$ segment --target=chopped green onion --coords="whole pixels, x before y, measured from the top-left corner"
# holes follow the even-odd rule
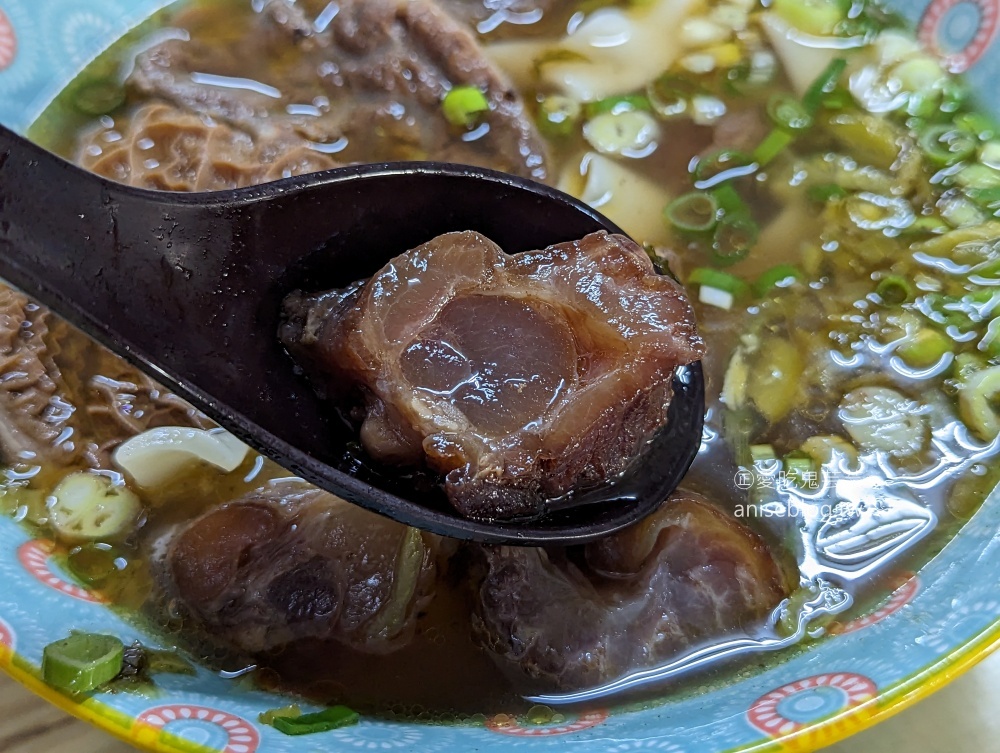
[[[725,183],[718,186],[711,191],[712,196],[714,197],[723,216],[750,216],[750,208],[731,184]]]
[[[774,12],[790,25],[808,34],[819,36],[832,35],[839,25],[847,19],[852,6],[852,0],[774,0],[771,6]]]
[[[709,286],[729,293],[738,297],[749,293],[749,287],[746,282],[734,275],[716,269],[705,267],[693,269],[688,278],[688,285],[694,285]]]
[[[966,188],[979,189],[992,188],[1000,186],[1000,172],[986,165],[978,163],[972,163],[963,167],[954,177],[956,183]]]
[[[959,414],[965,424],[983,441],[993,441],[1000,433],[1000,417],[997,412],[997,399],[1000,394],[1000,366],[989,368],[972,373],[959,389]]]
[[[972,201],[962,196],[946,196],[939,201],[938,208],[942,218],[951,226],[957,228],[971,227],[982,224],[986,218],[978,205]]]
[[[830,110],[843,110],[853,105],[854,101],[853,96],[847,88],[837,86],[830,94],[823,98],[821,103],[823,108]]]
[[[73,98],[73,103],[78,110],[86,115],[97,116],[104,115],[113,111],[123,104],[125,100],[125,93],[123,85],[112,79],[94,81],[83,85],[75,94]]]
[[[938,92],[915,92],[908,95],[906,109],[906,113],[914,118],[927,120],[933,118],[940,113]]]
[[[982,284],[993,285],[998,280],[1000,280],[1000,259],[993,259],[976,265],[971,271],[968,279],[975,284]]]
[[[755,463],[778,459],[776,453],[772,445],[768,444],[749,445],[749,450],[752,462]]]
[[[818,203],[825,203],[831,200],[837,200],[842,199],[848,196],[847,190],[836,184],[829,183],[810,186],[807,190],[807,195],[809,199]]]
[[[834,29],[834,35],[844,37],[863,37],[867,39],[871,39],[884,28],[884,24],[868,15],[849,16],[838,23]]]
[[[717,226],[714,233],[712,247],[712,258],[717,265],[728,266],[741,260],[747,256],[759,238],[759,226],[748,216],[737,215],[724,217]]]
[[[1000,318],[994,318],[990,322],[984,335],[981,339],[977,347],[980,351],[984,352],[992,358],[1000,356]]]
[[[336,705],[325,709],[319,712],[301,715],[296,717],[290,716],[274,716],[272,726],[279,731],[287,735],[298,735],[318,733],[332,730],[357,723],[360,718],[359,714],[346,706]]]
[[[111,544],[100,542],[91,542],[73,548],[67,556],[66,563],[70,571],[83,582],[94,585],[100,585],[116,572],[124,568],[126,562]]]
[[[921,233],[943,233],[952,229],[943,219],[935,216],[919,216],[909,226],[901,230],[902,234],[909,235]]]
[[[42,672],[45,682],[57,689],[72,693],[85,693],[96,689],[114,679],[123,667],[124,643],[114,636],[88,633],[75,633],[68,637],[45,646],[43,651]]]
[[[966,195],[974,201],[980,204],[993,208],[995,204],[1000,204],[1000,185],[986,188],[969,188],[965,190]]]
[[[941,111],[949,114],[957,112],[968,100],[970,95],[970,91],[964,82],[950,76],[939,80],[938,85],[942,88],[941,102],[940,107]]]
[[[767,113],[774,124],[780,128],[792,131],[799,131],[807,129],[813,124],[813,114],[807,111],[797,99],[785,94],[775,94],[769,101],[767,107]]]
[[[697,187],[701,189],[710,188],[730,179],[751,174],[756,168],[755,160],[749,155],[742,151],[730,149],[721,149],[698,159],[694,167],[693,172]]]
[[[540,103],[537,121],[540,132],[545,136],[551,138],[565,138],[573,134],[581,117],[582,109],[580,103],[569,97],[561,95],[548,95]]]
[[[694,97],[705,92],[687,77],[667,73],[650,83],[646,90],[647,100],[654,111],[663,118],[674,118],[685,113]]]
[[[927,159],[937,166],[950,166],[967,159],[975,153],[977,148],[977,139],[968,132],[957,128],[951,125],[940,124],[929,126],[919,137],[919,143]]]
[[[831,61],[828,65],[809,87],[803,97],[802,103],[806,111],[813,115],[817,113],[822,105],[824,99],[834,91],[847,66],[846,58],[837,58]]]
[[[982,140],[990,139],[997,135],[998,131],[997,127],[992,119],[978,112],[969,112],[957,115],[954,120],[956,126],[972,134]]]
[[[719,204],[713,194],[697,191],[685,194],[672,201],[664,210],[666,220],[674,227],[683,232],[708,232],[715,228],[718,220]]]
[[[267,710],[258,714],[258,721],[267,725],[273,725],[274,720],[278,718],[297,718],[302,716],[302,712],[301,707],[297,704],[292,704],[288,706]]]
[[[458,126],[468,127],[474,124],[480,114],[489,110],[489,102],[485,94],[475,86],[459,86],[450,90],[445,96],[442,102],[442,112],[447,121],[453,125]]]
[[[814,459],[809,455],[800,451],[793,451],[785,456],[784,461],[784,467],[787,473],[791,475],[797,476],[800,481],[808,480],[805,474],[812,474],[816,472],[815,463]]]
[[[635,110],[651,111],[653,108],[650,100],[647,96],[638,94],[625,95],[608,97],[586,105],[585,113],[588,119],[604,113],[611,113],[615,114]]]
[[[803,274],[796,266],[789,264],[780,264],[762,273],[753,285],[754,292],[759,297],[764,297],[775,287],[783,288],[788,287],[797,281],[803,279]]]
[[[888,305],[899,305],[910,300],[914,297],[914,290],[910,282],[904,278],[897,275],[891,275],[883,278],[878,284],[876,288],[876,293],[883,302]]]
[[[752,155],[754,161],[760,166],[764,166],[768,164],[789,146],[794,139],[793,135],[787,131],[780,128],[775,128],[756,148]]]
[[[736,95],[744,95],[772,82],[777,72],[777,63],[774,55],[769,52],[758,51],[752,54],[749,59],[745,59],[737,63],[725,71],[725,87],[728,93]]]
[[[947,353],[952,350],[953,343],[946,335],[933,328],[925,327],[919,330],[896,349],[896,353],[910,366],[916,368],[926,368],[935,364]]]
[[[659,132],[659,124],[651,113],[639,110],[628,110],[602,113],[587,121],[583,127],[583,136],[599,153],[626,156],[635,156],[655,142]]]

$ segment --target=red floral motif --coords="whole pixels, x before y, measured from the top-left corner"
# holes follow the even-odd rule
[[[955,73],[960,73],[968,69],[981,58],[996,36],[1000,17],[1000,2],[996,0],[933,0],[925,12],[919,26],[918,36],[924,45],[941,56],[949,70]],[[939,43],[941,21],[955,6],[972,2],[980,11],[979,27],[975,35],[965,48],[959,51],[950,53],[942,49]]]
[[[201,721],[217,725],[225,731],[229,740],[221,753],[254,753],[258,748],[260,741],[259,733],[255,727],[244,719],[227,712],[201,706],[182,704],[169,704],[148,709],[137,717],[137,722],[159,729],[163,729],[172,722],[180,720],[188,720]]]
[[[512,717],[502,714],[495,715],[486,721],[486,728],[493,732],[501,734],[522,737],[546,737],[569,734],[597,726],[605,721],[608,717],[608,712],[602,709],[589,712],[581,715],[573,721],[547,726],[541,725],[521,726],[515,723]]]
[[[879,608],[867,615],[855,619],[843,624],[835,623],[830,626],[829,631],[834,634],[847,634],[870,626],[898,611],[912,600],[920,590],[921,584],[918,576],[910,571],[899,575],[893,583],[896,587],[886,601]]]
[[[13,61],[17,53],[17,40],[13,27],[6,15],[0,9],[0,71],[8,67]]]
[[[875,697],[877,693],[875,682],[859,674],[845,673],[826,673],[802,679],[782,686],[762,696],[755,701],[747,712],[747,719],[751,725],[770,737],[790,735],[803,729],[820,719],[828,717],[830,713],[823,713],[814,719],[802,720],[792,719],[782,714],[778,707],[787,699],[817,693],[820,688],[831,687],[840,690],[844,696],[844,701],[834,713],[838,713],[859,705]]]
[[[38,539],[24,543],[18,550],[18,558],[23,567],[39,581],[51,588],[79,600],[95,603],[104,603],[105,599],[101,596],[68,581],[53,573],[49,567],[48,560],[56,549],[55,543],[46,539]]]

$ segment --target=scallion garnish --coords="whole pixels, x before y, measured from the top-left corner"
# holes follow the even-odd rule
[[[899,346],[895,352],[909,365],[915,368],[925,368],[933,365],[939,361],[944,355],[952,350],[953,342],[944,334],[936,329],[929,327],[923,327]]]
[[[768,164],[791,144],[795,137],[789,132],[781,128],[775,128],[769,134],[756,148],[752,155],[753,159],[758,165],[762,167]]]
[[[807,129],[813,124],[813,114],[808,111],[800,101],[786,94],[775,94],[769,101],[767,107],[767,113],[774,124],[782,129],[795,132]]]
[[[92,691],[111,681],[121,672],[123,664],[124,643],[116,637],[102,634],[86,633],[74,633],[68,637],[50,644],[43,649],[42,674],[46,683],[60,690],[72,693],[83,693]]]
[[[753,290],[758,297],[764,297],[775,287],[784,288],[790,286],[795,282],[804,278],[803,273],[796,266],[789,264],[780,264],[762,273],[753,285]]]
[[[715,269],[707,267],[700,267],[692,270],[688,278],[688,284],[712,287],[729,293],[737,297],[745,295],[749,292],[749,287],[746,282],[734,275]]]
[[[912,299],[914,295],[914,290],[909,281],[902,277],[897,275],[890,275],[883,278],[878,284],[875,291],[884,304],[891,305],[899,305]]]
[[[820,75],[814,81],[807,90],[802,99],[802,104],[805,110],[814,116],[819,110],[825,98],[834,92],[847,66],[847,61],[843,58],[837,58],[830,62]]]
[[[537,121],[539,129],[544,136],[551,138],[566,138],[574,133],[581,117],[582,108],[579,102],[567,96],[555,94],[547,96],[540,101]]]
[[[741,215],[723,217],[718,224],[713,235],[712,250],[712,259],[718,266],[728,266],[745,258],[756,243],[759,235],[759,227],[749,216]]]
[[[948,124],[929,125],[919,136],[919,143],[922,150],[928,160],[938,166],[949,166],[965,160],[975,154],[978,144],[977,138],[969,132]]]
[[[280,732],[289,735],[300,735],[324,732],[355,724],[359,721],[361,715],[346,706],[338,705],[327,708],[315,713],[303,714],[299,716],[284,716],[276,715],[272,718],[271,725]]]
[[[458,126],[468,127],[474,124],[480,114],[489,110],[489,101],[481,90],[473,86],[459,86],[450,90],[445,96],[442,102],[442,112],[447,121],[453,125]]]
[[[586,105],[585,112],[588,119],[604,113],[616,113],[637,110],[652,111],[652,106],[650,100],[647,96],[639,94],[628,94],[630,95],[611,96]]]
[[[818,203],[826,203],[832,200],[837,200],[845,198],[848,196],[847,190],[836,184],[829,183],[810,186],[807,190],[807,195],[809,199]]]
[[[683,232],[708,232],[714,229],[718,221],[719,209],[719,203],[711,193],[696,191],[682,195],[670,203],[664,210],[666,221],[675,228]]]
[[[721,212],[726,216],[730,217],[739,215],[744,216],[750,216],[750,208],[731,184],[726,183],[718,186],[711,191],[712,195],[715,199]]]

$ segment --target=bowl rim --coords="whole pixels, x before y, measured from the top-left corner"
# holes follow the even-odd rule
[[[965,673],[1000,648],[1000,617],[985,629],[943,655],[936,661],[888,688],[880,688],[878,693],[864,702],[833,715],[808,724],[793,733],[751,743],[747,746],[732,749],[726,753],[766,753],[770,751],[796,751],[804,753],[834,744],[872,727],[927,698]],[[18,655],[15,650],[0,656],[0,668],[29,691],[71,715],[96,727],[127,743],[155,753],[217,753],[216,749],[201,745],[174,735],[168,731],[155,728],[92,697],[79,702],[47,685],[36,673],[27,668],[32,666],[28,660]]]

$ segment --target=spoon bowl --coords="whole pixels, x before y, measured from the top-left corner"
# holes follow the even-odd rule
[[[282,299],[294,289],[312,291],[341,287],[374,273],[393,257],[445,232],[478,230],[510,254],[575,239],[595,231],[623,232],[585,204],[541,184],[480,168],[427,162],[374,164],[340,168],[233,191],[191,194],[136,189],[89,174],[0,126],[0,275],[171,389],[242,440],[300,477],[349,501],[411,525],[443,535],[486,542],[529,545],[582,543],[618,531],[655,510],[682,479],[700,445],[705,392],[699,363],[678,369],[668,421],[623,476],[608,484],[555,503],[545,515],[525,522],[485,522],[465,519],[452,509],[432,480],[375,467],[358,451],[356,434],[311,389],[277,339]]]

